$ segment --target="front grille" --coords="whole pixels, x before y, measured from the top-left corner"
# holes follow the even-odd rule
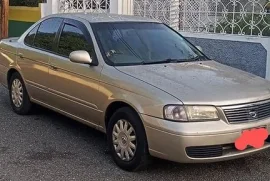
[[[216,145],[214,146],[203,146],[191,147],[187,147],[186,150],[187,155],[192,158],[205,158],[218,157],[222,156],[223,152],[223,150],[222,145]]]
[[[223,110],[226,116],[228,121],[231,123],[239,123],[253,121],[264,119],[270,117],[270,100],[266,101],[258,102],[257,103],[244,105],[232,107],[223,108]]]

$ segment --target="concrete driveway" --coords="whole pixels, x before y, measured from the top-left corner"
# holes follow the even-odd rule
[[[180,164],[154,159],[153,164],[145,171],[134,173],[125,172],[116,167],[111,159],[110,155],[105,153],[106,143],[105,136],[97,131],[46,109],[39,109],[34,115],[21,117],[11,111],[7,90],[0,86],[0,181],[4,180],[21,181],[44,180],[77,180],[81,181],[88,180],[152,180],[150,181],[159,180],[220,180],[270,180],[270,150],[268,150],[253,156],[232,161],[208,164]]]

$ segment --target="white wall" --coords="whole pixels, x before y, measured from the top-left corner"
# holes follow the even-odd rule
[[[42,18],[49,15],[58,13],[59,7],[59,0],[47,0],[47,3],[41,3],[41,16]]]
[[[133,6],[134,0],[111,0],[110,3],[111,3],[110,8],[110,13],[117,14],[133,15]]]

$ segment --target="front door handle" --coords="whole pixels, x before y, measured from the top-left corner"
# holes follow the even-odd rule
[[[21,53],[18,54],[18,55],[21,59],[24,58],[23,54]]]
[[[51,69],[55,71],[57,71],[59,69],[55,66],[51,65]]]

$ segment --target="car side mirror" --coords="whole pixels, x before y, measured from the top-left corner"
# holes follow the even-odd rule
[[[92,59],[87,51],[81,50],[77,51],[74,51],[70,53],[69,58],[71,62],[83,64],[92,64]]]
[[[203,50],[201,46],[196,46],[196,48],[202,52],[203,52]]]

